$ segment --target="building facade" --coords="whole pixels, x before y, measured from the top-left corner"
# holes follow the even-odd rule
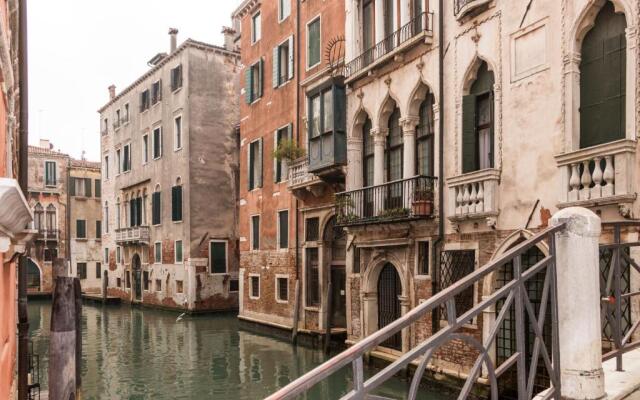
[[[235,309],[238,303],[238,262],[237,217],[236,213],[238,168],[238,98],[239,54],[234,50],[232,37],[228,37],[226,48],[206,44],[189,39],[176,47],[177,30],[172,29],[170,54],[160,53],[151,60],[152,68],[132,84],[118,94],[110,87],[110,101],[100,109],[102,165],[102,225],[103,279],[108,279],[108,293],[133,303],[191,311]]]
[[[344,60],[344,11],[342,2],[297,2],[290,0],[267,2],[245,0],[232,15],[241,32],[241,52],[244,69],[241,93],[240,204],[240,276],[241,282],[240,319],[291,330],[297,309],[300,330],[315,334],[325,327],[327,290],[330,279],[332,228],[333,204],[333,194],[344,189],[344,168],[346,164],[346,143],[344,123],[344,107],[346,99],[342,77],[334,73],[334,66]],[[333,327],[345,329],[346,325],[344,278],[344,243],[337,239],[341,245],[336,253],[337,282],[334,286],[336,318]],[[313,273],[306,279],[307,258]]]
[[[637,183],[638,59],[638,2],[623,0],[588,0],[542,1],[531,4],[495,0],[381,1],[345,1],[346,62],[348,153],[347,191],[335,197],[339,224],[347,230],[347,340],[356,341],[388,324],[438,291],[457,281],[547,225],[552,213],[569,206],[589,207],[606,222],[638,217]],[[445,311],[433,315],[383,344],[379,351],[393,355],[406,352],[446,322]],[[454,340],[436,354],[433,369],[463,377],[476,355],[472,349]],[[509,265],[501,273],[489,276],[482,284],[455,297],[458,316],[509,280]],[[514,354],[513,319],[508,317],[497,333],[497,345],[490,356],[501,363]],[[487,319],[495,318],[499,304],[494,311],[475,318],[465,329],[480,340],[489,336]],[[524,255],[523,268],[531,267],[549,251],[542,245]],[[527,288],[534,305],[541,300],[540,286]],[[505,373],[500,385],[514,385],[514,376]],[[445,37],[439,36],[441,20]]]

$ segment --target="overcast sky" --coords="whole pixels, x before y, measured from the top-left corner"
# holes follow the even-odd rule
[[[222,26],[230,26],[230,15],[242,0],[33,0],[28,2],[29,82],[30,144],[37,144],[40,139],[50,139],[56,149],[79,158],[84,150],[88,159],[98,161],[100,150],[99,117],[97,110],[108,101],[108,85],[115,84],[118,92],[130,84],[148,69],[146,62],[159,52],[169,52],[169,27],[179,28],[178,45],[188,37],[209,43],[223,45]]]

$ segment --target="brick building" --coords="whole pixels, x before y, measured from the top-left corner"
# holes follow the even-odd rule
[[[238,100],[239,54],[235,51],[234,38],[229,30],[225,30],[225,48],[188,39],[177,47],[177,30],[170,29],[170,53],[159,53],[149,61],[151,68],[133,83],[117,94],[114,86],[109,88],[110,100],[99,110],[101,132],[103,229],[102,244],[104,275],[108,282],[108,293],[133,303],[191,311],[237,309],[238,280],[237,217],[236,213],[238,168]]]
[[[333,193],[344,189],[344,168],[346,164],[346,147],[344,110],[346,97],[341,76],[334,73],[344,57],[344,10],[342,2],[298,2],[291,0],[268,2],[245,0],[232,15],[241,30],[241,58],[245,68],[242,82],[240,172],[240,275],[241,283],[240,318],[246,320],[287,329],[292,329],[295,307],[299,309],[299,330],[319,332],[325,325],[326,300],[332,262],[333,222]],[[344,286],[344,242],[338,232],[335,243],[334,310],[333,327],[345,329],[346,325]]]

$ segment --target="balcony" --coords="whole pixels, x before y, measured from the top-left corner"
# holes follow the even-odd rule
[[[316,175],[310,172],[309,171],[309,159],[305,156],[293,161],[288,164],[288,188],[296,197],[303,198],[306,192],[310,192],[315,197],[319,197],[323,195],[326,186],[322,180]]]
[[[150,238],[150,228],[147,226],[134,226],[136,227],[131,227],[116,229],[116,243],[121,245],[132,244],[139,244],[137,243],[149,244]]]
[[[466,16],[475,12],[486,9],[492,0],[454,0],[454,14],[457,18],[459,20]]]
[[[337,226],[352,226],[378,223],[399,222],[431,217],[434,215],[434,196],[436,177],[417,176],[412,178],[400,180],[379,185],[336,194],[336,204]]]
[[[447,184],[450,191],[450,220],[456,222],[476,218],[489,218],[498,216],[498,190],[500,171],[496,169],[483,169],[447,179]]]
[[[349,62],[344,65],[344,75],[345,79],[350,80],[367,72],[389,60],[394,58],[396,54],[409,48],[418,43],[422,38],[426,42],[430,43],[432,39],[433,29],[433,13],[422,12],[409,22],[393,33]]]
[[[630,203],[635,199],[633,186],[636,144],[634,140],[624,139],[555,156],[557,165],[561,172],[561,183],[560,202],[558,207],[581,206],[585,207],[611,204]]]
[[[57,229],[39,228],[35,237],[36,240],[45,241],[55,241],[59,240],[59,230]]]

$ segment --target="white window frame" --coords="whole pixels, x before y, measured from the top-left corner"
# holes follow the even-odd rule
[[[130,106],[129,102],[128,102],[124,104],[123,108],[125,112],[124,113],[124,123],[125,125],[129,123],[130,121]]]
[[[276,212],[277,218],[277,235],[276,240],[277,250],[280,251],[288,251],[289,247],[289,243],[287,243],[287,247],[282,249],[280,241],[281,236],[280,233],[281,229],[280,220],[280,214],[283,212],[289,212],[289,209],[281,209]],[[289,223],[290,223],[289,219],[290,215],[287,215],[287,224],[288,224],[287,228],[288,234],[290,233],[288,227],[289,229]]]
[[[152,129],[152,145],[151,147],[152,159],[155,160],[162,158],[163,148],[163,132],[162,126],[157,126]],[[158,157],[156,157],[154,153],[155,147],[155,130],[159,130],[160,134],[159,135],[160,140],[159,153],[160,153]]]
[[[154,264],[162,264],[162,243],[161,241],[158,241],[154,242]],[[157,247],[159,244],[160,254],[160,260],[158,260],[157,255]]]
[[[260,41],[261,39],[261,31],[262,23],[261,16],[262,18],[261,11],[260,9],[253,14],[252,13],[250,21],[251,27],[251,43],[252,45]],[[257,15],[260,19],[259,28],[256,35],[255,19]]]
[[[121,109],[117,108],[115,112],[114,122],[113,122],[115,126],[114,131],[118,131],[120,129],[121,123]]]
[[[179,114],[173,117],[173,130],[174,132],[173,137],[174,147],[174,151],[178,151],[182,149],[183,147],[184,132],[183,127],[183,121],[182,114]],[[177,123],[176,123],[179,118],[180,120],[180,147],[176,146],[177,140]]]
[[[122,173],[127,173],[131,171],[132,169],[132,164],[131,159],[132,161],[131,146],[132,148],[131,143],[130,141],[122,146]],[[125,148],[128,148],[128,152],[127,152],[129,157],[128,164],[128,168],[126,171],[124,167],[127,162],[127,161],[124,157],[125,152],[124,151]]]
[[[261,279],[260,274],[253,273],[249,273],[249,298],[253,300],[257,300],[260,299],[261,291]],[[253,296],[253,291],[252,280],[255,276],[258,280],[258,296]]]
[[[50,188],[52,188],[57,187],[58,181],[58,176],[57,171],[58,173],[57,166],[57,161],[53,160],[44,160],[44,164],[45,172],[44,181],[45,187]],[[54,167],[55,180],[53,185],[51,185],[47,184],[47,164],[49,163],[53,163]]]
[[[288,304],[289,302],[289,275],[285,274],[276,274],[274,280],[275,278],[275,284],[274,286],[275,290],[275,294],[274,294],[276,302],[282,304]],[[279,280],[279,279],[286,279],[287,283],[287,299],[285,300],[279,298],[280,289]]]
[[[151,108],[152,107],[160,103],[161,103],[162,97],[161,99],[162,93],[162,89],[161,80],[159,79],[153,82],[152,81],[151,87],[149,93],[149,100],[151,104]],[[154,87],[157,83],[159,85],[158,90],[158,95],[156,103],[151,103],[153,100],[153,91]]]
[[[183,241],[181,240],[174,240],[174,263],[177,264],[182,264],[184,261],[184,252]],[[177,251],[178,243],[180,243],[182,260],[178,260],[177,257]]]
[[[116,249],[116,264],[122,264],[122,253],[121,246],[117,246]]]
[[[307,71],[321,64],[322,60],[322,23],[321,14],[317,14],[317,15],[310,19],[306,26],[306,37],[305,35],[306,46],[305,50],[306,54],[306,63],[305,63]],[[316,64],[310,65],[309,64],[309,26],[316,21],[317,19],[320,23],[319,42],[320,56],[318,61]]]
[[[280,23],[286,20],[291,14],[291,0],[278,0],[278,22]],[[289,4],[288,14],[287,15],[283,15],[283,8],[282,6],[283,2],[288,2]]]
[[[429,238],[420,238],[415,240],[414,255],[414,268],[416,278],[423,279],[431,279],[431,273],[433,266],[433,241]],[[423,274],[420,272],[419,257],[419,249],[420,243],[424,243],[428,243],[428,248],[429,252],[428,257],[429,270],[429,274]]]
[[[122,172],[122,152],[120,147],[119,147],[115,149],[115,155],[116,153],[115,162],[117,166],[116,175],[117,176],[119,176]]]
[[[260,246],[261,244],[259,240],[258,244],[258,248],[254,250],[254,242],[253,223],[253,219],[254,217],[258,217],[258,235],[260,234],[261,222],[261,215],[259,214],[254,214],[250,216],[250,243],[249,241],[250,247],[250,252],[253,252],[260,251]]]
[[[104,165],[103,170],[104,172],[103,177],[104,175],[104,180],[107,181],[108,180],[110,176],[109,171],[109,156],[110,156],[109,152],[105,152],[103,155]]]
[[[291,56],[293,49],[288,45],[293,43],[293,36],[289,36],[286,38],[276,46],[277,50],[277,60],[272,60],[273,63],[277,63],[278,68],[277,75],[278,83],[276,87],[279,88],[284,86],[288,83],[293,80],[294,76],[293,72],[289,70],[289,60]],[[280,80],[282,64],[280,62],[280,48],[287,43],[288,53],[286,63],[287,68],[287,72],[286,77],[282,81]],[[295,69],[295,60],[294,58],[293,68]]]
[[[209,243],[208,255],[209,257],[209,275],[227,275],[229,270],[229,264],[228,245],[228,241],[226,240],[210,240]],[[225,272],[223,273],[217,273],[211,271],[213,271],[213,267],[212,262],[213,260],[211,248],[211,243],[224,243],[225,245]]]
[[[150,136],[147,130],[142,136],[142,165],[146,165],[149,161],[149,150]],[[145,138],[147,139],[145,144]]]

